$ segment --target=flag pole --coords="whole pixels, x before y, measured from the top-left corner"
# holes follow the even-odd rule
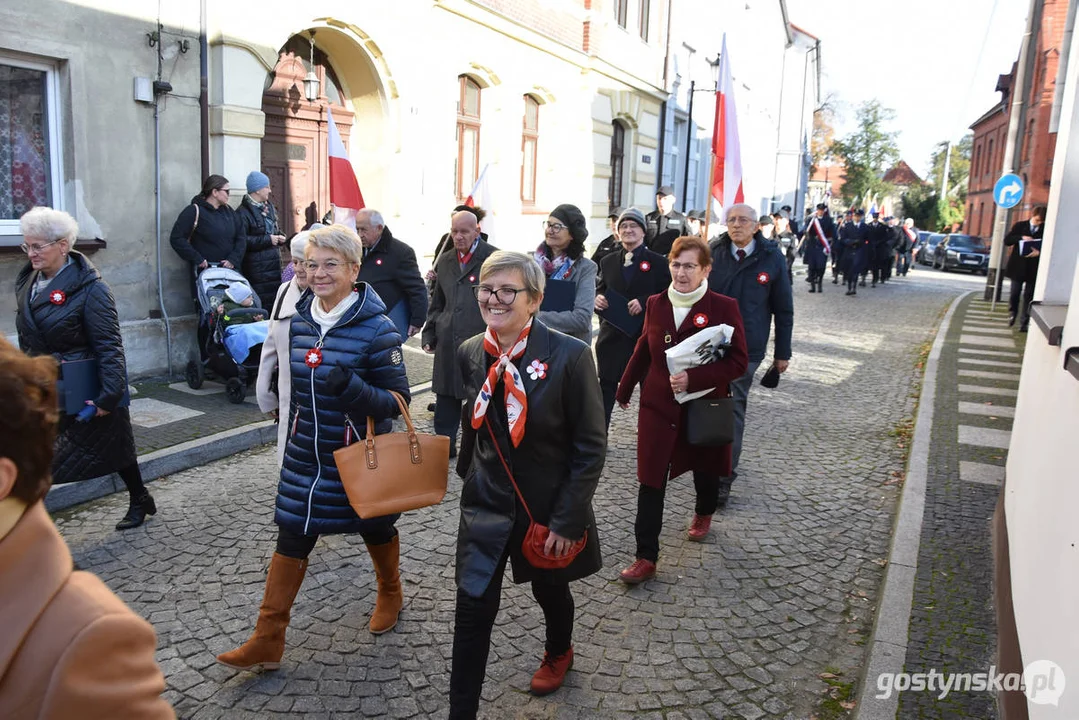
[[[708,190],[708,198],[706,206],[706,213],[704,231],[704,239],[706,243],[709,242],[709,227],[713,211],[714,197],[713,193],[715,169],[715,155],[714,150],[710,152],[710,168]]]

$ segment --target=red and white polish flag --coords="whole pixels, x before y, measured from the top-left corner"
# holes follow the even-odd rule
[[[490,177],[493,173],[489,162],[482,169],[473,187],[464,204],[470,207],[478,207],[485,211],[485,216],[481,224],[481,231],[487,235],[487,241],[493,243],[495,223]]]
[[[724,32],[722,43],[721,57],[716,99],[716,107],[712,147],[713,157],[713,182],[711,193],[715,203],[719,206],[717,214],[721,217],[724,210],[735,204],[744,202],[743,180],[739,136],[729,54],[726,45],[726,36]]]
[[[329,132],[328,141],[330,201],[333,206],[333,223],[346,225],[355,230],[356,213],[365,206],[356,176],[329,107],[327,107],[328,127]]]

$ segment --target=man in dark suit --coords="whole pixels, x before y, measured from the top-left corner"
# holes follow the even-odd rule
[[[619,241],[616,229],[618,220],[622,212],[622,208],[612,208],[608,216],[608,224],[611,232],[607,237],[603,239],[592,254],[591,259],[598,266],[603,258],[607,255],[618,250],[619,246]]]
[[[371,285],[387,307],[387,315],[394,323],[403,340],[416,334],[426,320],[428,303],[426,287],[419,272],[415,252],[409,245],[393,237],[379,212],[372,209],[361,209],[356,216],[356,227],[363,246],[363,258],[358,279]]]
[[[890,264],[890,255],[891,233],[887,224],[881,221],[880,213],[873,213],[872,221],[868,224],[867,229],[869,238],[870,256],[870,263],[869,268],[872,275],[871,287],[876,287],[878,283],[883,284],[886,280],[886,269]]]
[[[870,259],[870,243],[868,227],[864,221],[865,212],[860,208],[854,211],[854,220],[846,223],[842,226],[840,233],[840,244],[843,248],[841,269],[845,277],[847,289],[846,295],[851,296],[856,295],[859,276],[865,271]]]
[[[682,235],[687,234],[687,229],[685,216],[674,209],[676,199],[673,188],[664,185],[657,190],[656,199],[657,209],[649,213],[646,217],[647,225],[645,243],[649,249],[665,257],[668,255],[675,239]]]
[[[625,299],[628,313],[634,317],[642,316],[648,297],[666,290],[671,281],[667,259],[644,246],[646,222],[643,213],[635,208],[629,208],[620,215],[615,229],[621,244],[620,249],[605,256],[600,263],[601,272],[596,291],[595,306],[596,311],[606,311],[609,306],[608,292],[613,291]],[[602,319],[596,346],[597,368],[603,399],[607,428],[609,425],[619,381],[633,352],[642,328],[631,334]]]
[[[1030,220],[1016,222],[1004,239],[1004,245],[1013,248],[1007,263],[1005,275],[1012,280],[1009,301],[1009,326],[1014,325],[1016,319],[1020,317],[1020,332],[1026,332],[1029,324],[1029,307],[1033,298],[1040,259],[1040,250],[1034,247],[1026,248],[1019,245],[1023,241],[1040,241],[1043,237],[1046,208],[1042,206],[1033,207]],[[1022,306],[1020,309],[1020,298],[1022,298]]]
[[[467,211],[453,213],[450,232],[453,247],[442,255],[435,265],[436,279],[426,323],[422,333],[422,346],[425,352],[435,355],[432,384],[436,399],[434,426],[435,433],[451,438],[450,457],[456,457],[456,438],[460,425],[462,401],[474,399],[469,397],[455,360],[457,348],[466,340],[486,330],[472,286],[476,286],[483,261],[498,249],[482,239],[475,213]]]

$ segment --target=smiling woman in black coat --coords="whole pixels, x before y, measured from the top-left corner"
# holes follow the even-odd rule
[[[531,582],[533,594],[545,614],[546,639],[544,657],[530,684],[533,694],[542,695],[559,689],[573,661],[572,636],[574,605],[568,582],[596,573],[603,565],[591,502],[605,461],[606,439],[600,391],[589,345],[547,327],[535,317],[543,296],[544,276],[538,264],[524,254],[498,251],[482,264],[475,292],[487,331],[464,342],[457,351],[457,362],[468,396],[475,399],[462,435],[462,450],[456,471],[464,478],[457,549],[457,596],[450,685],[450,718],[475,718],[478,707],[506,563],[511,561],[515,583]],[[548,526],[551,533],[545,547],[547,555],[559,557],[588,533],[583,550],[563,569],[539,569],[528,563],[520,547],[530,522],[502,463],[509,467],[536,523]],[[506,395],[506,382],[512,384],[512,400]]]
[[[31,355],[51,354],[61,365],[61,379],[65,362],[96,359],[100,392],[79,415],[62,415],[52,467],[54,484],[70,483],[118,472],[130,493],[129,511],[116,527],[122,530],[142,525],[147,514],[157,513],[155,503],[143,484],[139,470],[128,408],[119,406],[126,390],[126,366],[115,301],[107,284],[85,256],[72,249],[79,227],[68,213],[39,206],[27,212],[19,221],[29,259],[16,280],[17,313],[16,326],[21,350]]]

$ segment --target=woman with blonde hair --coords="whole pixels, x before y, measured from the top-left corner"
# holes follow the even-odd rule
[[[351,507],[334,462],[333,451],[345,446],[350,433],[358,439],[366,436],[365,418],[374,417],[376,433],[387,433],[400,409],[390,390],[410,399],[399,334],[385,313],[385,305],[367,283],[357,283],[362,249],[358,235],[344,226],[336,225],[309,232],[304,253],[308,287],[300,298],[290,322],[289,359],[291,382],[291,408],[285,419],[287,435],[276,500],[277,543],[267,575],[264,597],[254,633],[243,646],[217,656],[219,663],[239,670],[275,669],[280,666],[291,608],[305,575],[309,556],[321,534],[360,534],[374,563],[378,592],[368,630],[377,635],[394,628],[403,602],[399,573],[399,541],[395,525],[398,515],[361,519]]]

